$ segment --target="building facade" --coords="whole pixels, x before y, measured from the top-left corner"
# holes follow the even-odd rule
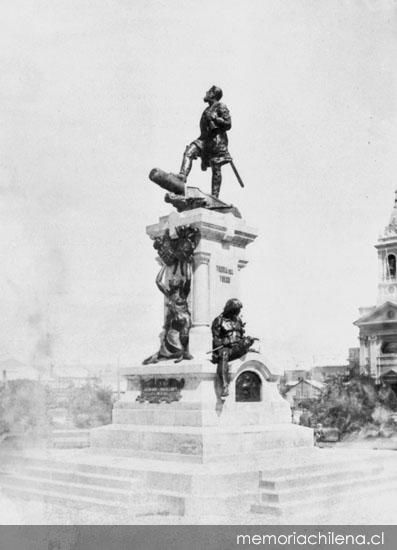
[[[284,396],[287,400],[291,407],[299,407],[302,401],[316,399],[318,399],[323,391],[325,386],[320,382],[312,380],[300,380],[299,382],[293,383],[289,385],[289,389],[285,392]]]
[[[309,370],[299,369],[293,369],[289,370],[285,370],[284,373],[284,380],[285,384],[289,384],[298,382],[298,381],[310,378],[310,374]]]
[[[339,376],[347,376],[349,373],[349,367],[348,363],[343,365],[327,365],[317,366],[313,367],[310,371],[311,379],[317,381],[321,382],[325,382],[330,379]]]
[[[377,304],[371,307],[359,308],[360,318],[354,323],[359,329],[360,352],[359,359],[360,372],[371,376],[379,382],[386,382],[397,394],[397,273],[396,269],[397,263],[397,190],[395,200],[390,220],[375,246],[378,257],[378,281]]]

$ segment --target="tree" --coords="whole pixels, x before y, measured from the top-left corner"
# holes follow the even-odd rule
[[[22,379],[10,381],[0,386],[0,435],[7,433],[14,433],[22,435],[39,435],[47,432],[49,428],[49,420],[47,412],[48,397],[48,393],[45,387],[40,383],[36,381]]]
[[[111,389],[87,384],[79,388],[72,388],[70,397],[69,411],[75,425],[80,428],[88,428],[111,423],[111,413],[114,399]]]
[[[358,376],[347,380],[341,377],[335,377],[329,380],[320,399],[308,405],[312,418],[312,424],[321,424],[325,427],[337,427],[341,434],[345,434],[362,429],[363,427],[373,425],[378,426],[385,421],[385,414],[380,414],[380,410],[391,412],[397,410],[397,399],[394,393],[389,387],[376,385],[374,380],[367,376]]]

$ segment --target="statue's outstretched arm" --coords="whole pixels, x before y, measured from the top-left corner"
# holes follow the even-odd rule
[[[156,284],[160,291],[166,296],[168,296],[168,290],[163,281],[163,277],[166,269],[166,265],[163,265],[156,278]]]

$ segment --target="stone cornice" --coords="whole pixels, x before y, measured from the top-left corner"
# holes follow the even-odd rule
[[[397,324],[393,327],[382,327],[370,326],[360,327],[360,334],[359,339],[367,338],[371,336],[372,335],[376,335],[382,337],[382,336],[386,336],[395,335],[397,332]]]
[[[256,239],[257,235],[255,230],[247,225],[243,219],[236,218],[230,214],[224,214],[206,209],[199,208],[194,210],[180,213],[173,212],[168,216],[164,216],[160,218],[159,223],[147,226],[146,231],[150,238],[153,239],[163,234],[166,229],[169,229],[171,236],[174,232],[176,227],[183,225],[189,225],[200,229],[201,239],[230,244],[235,247],[244,248]]]
[[[240,270],[246,267],[248,263],[248,261],[246,260],[238,260],[238,265],[237,263],[238,270]]]
[[[391,246],[396,246],[397,249],[397,235],[393,235],[391,236],[383,237],[379,238],[377,243],[373,246],[378,250],[385,249]]]

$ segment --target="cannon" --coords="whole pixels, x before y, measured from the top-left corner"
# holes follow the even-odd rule
[[[185,184],[183,179],[174,174],[166,172],[158,168],[153,168],[149,174],[149,179],[158,185],[165,190],[177,195],[185,195]]]

